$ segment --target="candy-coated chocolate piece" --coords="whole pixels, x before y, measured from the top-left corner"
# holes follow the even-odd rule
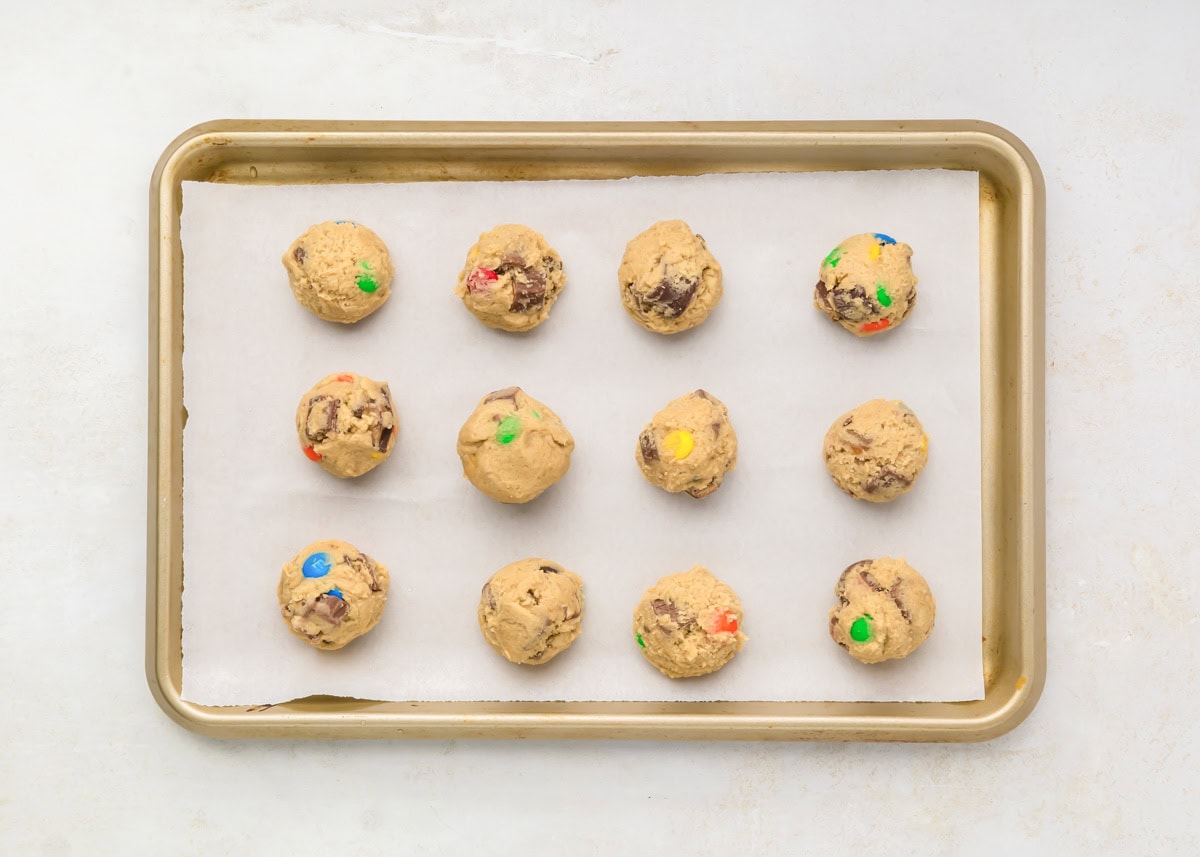
[[[737,634],[739,625],[737,618],[727,610],[724,610],[714,614],[710,618],[707,629],[711,633],[730,633]]]
[[[305,559],[302,566],[302,572],[304,577],[309,578],[318,578],[323,577],[328,574],[332,566],[329,554],[324,552],[320,552],[312,554]]]
[[[850,635],[852,640],[859,643],[867,642],[871,637],[870,621],[873,620],[871,616],[865,614],[855,619],[851,626]]]
[[[490,284],[498,282],[499,278],[497,274],[494,270],[480,267],[473,270],[467,279],[466,285],[469,293],[476,294],[491,288]]]
[[[521,429],[520,419],[514,415],[511,415],[501,420],[497,427],[496,442],[506,446],[519,436]]]
[[[672,453],[676,460],[684,460],[692,453],[695,443],[693,434],[685,430],[676,430],[668,433],[663,439],[663,446]]]

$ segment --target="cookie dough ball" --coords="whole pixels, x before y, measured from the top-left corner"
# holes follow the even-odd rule
[[[646,329],[661,334],[675,334],[697,326],[705,320],[722,295],[722,269],[700,235],[694,233],[683,220],[658,222],[628,242],[618,273],[622,303],[629,314]]]
[[[903,402],[876,399],[867,402],[839,417],[827,432],[824,442],[824,456],[827,469],[840,488],[855,498],[879,503],[891,501],[910,490],[926,464],[928,439],[918,418]]]
[[[388,569],[346,542],[335,540],[313,542],[283,567],[278,589],[278,597],[283,618],[291,632],[322,651],[338,649],[371,630],[380,620],[385,606],[389,582]]]
[[[308,458],[318,463],[328,472],[340,478],[355,477],[370,471],[388,458],[395,444],[398,424],[388,385],[354,373],[341,373],[325,377],[302,397],[296,413],[296,426],[301,449]]]
[[[728,472],[735,468],[737,456],[737,439],[725,405],[703,390],[697,390],[671,402],[655,415],[639,436],[636,457],[640,469],[647,480],[671,493],[685,492],[695,498],[702,498],[717,490]]]
[[[910,261],[913,252],[910,246],[881,233],[865,233],[848,238],[832,250],[824,259],[814,294],[814,307],[858,336],[865,337],[896,327],[907,318],[915,305],[917,279],[913,273]]]
[[[529,558],[508,565],[496,572],[483,587],[478,608],[478,620],[483,637],[495,651],[513,663],[534,665],[546,663],[571,646],[580,633],[583,604],[582,580],[576,574],[551,561],[539,558]]]
[[[311,227],[294,242],[282,258],[295,297],[301,304],[323,320],[344,323],[357,322],[379,308],[388,298],[393,277],[393,265],[384,242],[370,229],[353,221],[328,221]]]
[[[490,327],[517,332],[530,330],[545,321],[566,280],[560,255],[548,245],[543,235],[523,225],[509,224],[498,226],[482,235],[468,253],[465,266],[459,275],[455,293],[478,319]]]
[[[915,651],[928,637],[933,627],[936,607],[934,598],[925,579],[902,559],[898,558],[865,559],[848,567],[839,578],[834,592],[840,601],[829,613],[829,628],[832,639],[848,651],[851,656],[863,663],[876,663],[891,659],[903,658]]]
[[[648,590],[634,611],[633,628],[636,640],[646,659],[662,673],[671,678],[694,677],[714,672],[730,661],[747,639],[740,630],[743,615],[741,602],[732,590],[703,567],[697,566],[687,572],[664,577]]]
[[[482,399],[459,432],[457,447],[465,476],[484,494],[503,503],[525,503],[537,497],[566,474],[574,446],[573,437],[551,409],[526,394],[517,386],[489,393]]]

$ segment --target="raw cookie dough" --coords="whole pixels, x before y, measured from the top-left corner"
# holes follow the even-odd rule
[[[490,393],[482,399],[460,430],[457,445],[465,476],[484,494],[503,503],[525,503],[535,498],[564,476],[569,468],[574,444],[573,437],[550,408],[527,395],[517,386]]]
[[[305,307],[322,319],[343,323],[357,322],[379,308],[388,298],[393,277],[393,265],[384,242],[370,229],[353,221],[328,221],[313,226],[297,238],[282,258],[295,297]]]
[[[316,648],[324,650],[338,649],[371,630],[378,622],[385,607],[389,578],[387,569],[345,541],[325,540],[313,543],[301,551],[283,568],[278,588],[278,597],[283,618],[292,632]]]
[[[578,576],[555,563],[541,558],[530,558],[509,564],[495,573],[483,587],[478,608],[478,620],[483,637],[495,651],[513,663],[536,665],[545,663],[570,647],[580,633],[583,604],[582,581]]]
[[[636,456],[639,467],[648,481],[672,493],[685,492],[695,498],[702,498],[717,490],[728,472],[735,468],[737,456],[737,439],[725,405],[703,390],[696,390],[667,404],[639,434]]]
[[[901,558],[864,559],[848,567],[839,578],[835,590],[840,603],[829,612],[829,628],[832,639],[848,651],[851,656],[865,664],[906,657],[914,651],[927,639],[934,625],[936,603],[925,579]]]
[[[708,249],[702,236],[695,234],[683,220],[660,221],[628,242],[618,273],[621,298],[628,313],[648,330],[662,334],[678,333],[701,324],[722,296],[722,268]]]
[[[928,439],[918,418],[903,402],[875,399],[861,405],[836,419],[824,438],[824,456],[827,469],[840,488],[855,498],[881,503],[890,501],[909,491],[926,464]]]
[[[739,630],[743,616],[742,605],[734,592],[702,566],[696,566],[689,571],[664,577],[648,590],[634,611],[633,628],[636,640],[647,660],[666,676],[673,678],[700,676],[716,671],[731,660],[747,639]]]
[[[490,327],[517,332],[530,330],[545,321],[566,280],[560,255],[549,246],[543,235],[523,225],[508,224],[498,226],[483,234],[468,253],[465,266],[459,275],[455,292],[474,315]]]
[[[913,273],[910,261],[913,252],[910,246],[881,233],[864,233],[847,238],[826,256],[820,268],[820,278],[814,291],[814,307],[858,336],[863,337],[896,327],[910,314],[915,304],[917,279]]]
[[[390,454],[396,442],[398,423],[388,385],[354,373],[340,373],[325,377],[302,397],[296,413],[296,426],[301,449],[308,458],[318,463],[328,472],[340,478],[360,476],[382,463]]]

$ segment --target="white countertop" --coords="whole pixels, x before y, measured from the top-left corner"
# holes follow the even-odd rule
[[[1200,234],[1200,5],[1188,1],[1129,4],[1118,14],[1092,4],[998,3],[986,14],[960,2],[854,3],[845,12],[742,2],[704,17],[700,3],[439,3],[407,12],[384,0],[340,3],[239,2],[150,4],[113,0],[102,16],[70,2],[9,4],[0,13],[0,96],[5,118],[0,243],[6,304],[0,315],[4,500],[0,501],[6,605],[0,616],[0,854],[43,854],[171,854],[358,852],[350,843],[418,854],[529,852],[743,854],[969,854],[1047,853],[1194,854],[1200,840],[1195,615],[1200,605],[1194,412],[1199,408]],[[210,118],[462,119],[780,119],[983,118],[1010,128],[1032,148],[1047,177],[1048,679],[1044,696],[1027,723],[992,743],[962,746],[481,742],[257,743],[200,739],[170,722],[154,704],[143,680],[147,183],[157,156],[179,131]]]

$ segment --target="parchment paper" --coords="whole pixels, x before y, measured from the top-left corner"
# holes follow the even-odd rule
[[[184,190],[185,350],[183,696],[204,704],[265,704],[318,693],[387,700],[964,700],[982,697],[981,605],[978,186],[974,172],[922,171],[645,178],[596,182],[443,183],[277,187],[187,183]],[[501,506],[463,480],[454,445],[458,429],[482,394],[515,383],[556,409],[578,444],[567,477],[538,500],[523,506]],[[728,667],[704,679],[669,682],[642,659],[631,632],[631,610],[651,582],[704,563],[740,594],[748,643]],[[390,567],[393,588],[378,628],[339,652],[316,652],[286,631],[274,595],[281,566],[306,544],[321,538],[346,539]],[[655,336],[631,322],[620,305],[615,273],[627,240],[658,219],[683,218],[704,236],[724,268],[725,297],[704,325],[678,337]],[[584,632],[571,650],[542,668],[513,667],[484,644],[475,621],[480,586],[501,565],[534,554],[552,558],[584,577]],[[828,638],[826,618],[839,572],[858,558],[903,555],[926,576],[939,603],[935,631],[922,649],[904,661],[869,667],[854,662]],[[524,223],[544,232],[563,258],[569,281],[548,322],[530,335],[510,335],[483,328],[450,292],[468,248],[481,232],[502,221]],[[299,306],[290,292],[279,256],[307,226],[327,219],[358,219],[378,232],[392,251],[398,275],[388,305],[357,326],[324,323]],[[402,424],[396,450],[386,465],[359,480],[338,481],[307,460],[298,448],[292,417],[301,395],[320,377],[348,370],[390,382]],[[917,412],[931,437],[929,465],[912,492],[887,506],[855,501],[838,491],[822,466],[821,439],[835,416],[873,397],[902,398]],[[920,296],[913,316],[898,331],[860,342],[810,306],[820,260],[842,238],[863,231],[882,231],[914,246]],[[727,403],[740,443],[739,464],[720,490],[702,502],[646,484],[633,461],[638,431],[666,401],[701,386]]]

